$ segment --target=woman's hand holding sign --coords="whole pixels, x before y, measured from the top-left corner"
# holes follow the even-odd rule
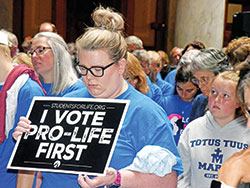
[[[86,188],[94,188],[106,185],[110,185],[111,184],[115,181],[117,176],[117,172],[116,170],[112,168],[108,168],[106,171],[106,175],[104,176],[98,176],[91,179],[86,175],[79,175],[78,179],[78,183],[79,183],[81,187]]]
[[[30,132],[31,126],[30,127],[31,121],[27,119],[28,118],[21,116],[16,128],[15,129],[13,135],[12,133],[13,138],[17,141],[18,137],[22,135],[23,132]]]

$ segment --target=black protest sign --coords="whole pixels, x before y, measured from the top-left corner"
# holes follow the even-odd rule
[[[59,172],[76,174],[83,173],[91,175],[99,175],[104,173],[110,162],[112,155],[129,103],[127,100],[100,99],[68,98],[50,97],[34,97],[28,113],[27,117],[32,123],[32,130],[28,133],[24,133],[15,146],[7,168],[14,169],[33,170],[55,172]]]

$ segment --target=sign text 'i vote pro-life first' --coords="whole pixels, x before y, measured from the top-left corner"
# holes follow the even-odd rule
[[[20,140],[18,140],[9,162],[8,168],[13,169],[33,170],[44,171],[70,173],[76,174],[83,173],[94,175],[104,174],[105,170],[108,166],[122,125],[124,120],[129,103],[127,100],[101,99],[68,98],[50,97],[34,97],[27,116],[32,123],[30,132],[23,134]]]

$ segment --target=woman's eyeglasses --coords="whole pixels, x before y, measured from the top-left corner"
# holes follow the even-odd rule
[[[51,47],[42,47],[41,46],[37,47],[37,48],[33,50],[29,50],[27,53],[27,55],[32,56],[33,56],[34,53],[38,54],[36,55],[40,55],[44,54],[47,49],[51,49]]]
[[[86,76],[88,73],[89,70],[91,74],[96,77],[102,77],[104,74],[104,70],[108,68],[114,64],[116,63],[114,62],[111,63],[104,67],[100,66],[93,66],[89,68],[86,67],[82,65],[77,65],[76,67],[78,71],[81,75],[82,76]]]
[[[197,85],[201,84],[205,85],[208,84],[211,79],[208,77],[201,77],[201,79],[199,80],[195,78],[194,78],[190,81],[193,81],[191,82]]]

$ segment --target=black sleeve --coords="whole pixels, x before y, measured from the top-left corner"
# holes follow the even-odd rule
[[[210,188],[220,188],[221,186],[221,182],[214,180],[212,180]]]

